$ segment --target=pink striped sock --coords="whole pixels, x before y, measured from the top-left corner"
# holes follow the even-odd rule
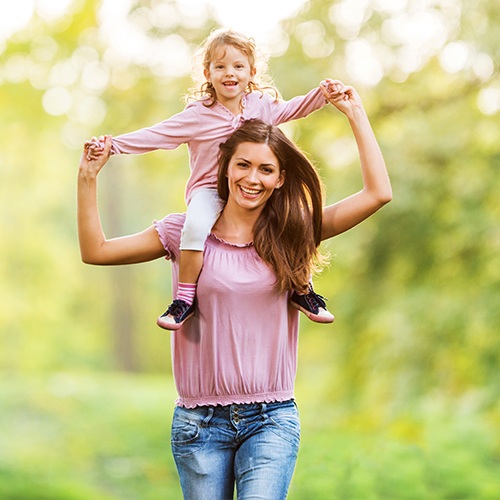
[[[196,294],[197,284],[195,283],[180,283],[179,281],[176,299],[184,301],[190,305],[192,305]]]

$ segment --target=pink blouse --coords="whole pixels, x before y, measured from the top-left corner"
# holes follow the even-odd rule
[[[326,101],[319,86],[304,96],[298,96],[288,101],[276,100],[269,95],[253,92],[243,96],[243,113],[235,116],[224,106],[218,102],[212,107],[205,106],[202,101],[195,101],[187,105],[183,111],[155,125],[115,137],[112,141],[112,153],[140,154],[160,149],[171,150],[184,143],[188,144],[191,174],[186,187],[186,201],[189,203],[193,190],[199,188],[215,188],[217,184],[217,162],[218,148],[245,120],[257,118],[271,124],[276,125],[304,117],[325,105]]]
[[[278,294],[274,288],[275,278],[273,271],[257,254],[252,243],[241,245],[228,243],[211,234],[205,243],[204,266],[199,279],[197,293],[198,300],[196,313],[178,330],[171,335],[173,371],[178,394],[177,405],[191,408],[201,405],[223,405],[262,402],[284,401],[294,397],[294,383],[297,365],[299,311],[289,306],[289,293]],[[167,259],[171,259],[174,289],[178,280],[178,263],[180,235],[186,214],[172,214],[155,223],[161,242],[168,253]]]

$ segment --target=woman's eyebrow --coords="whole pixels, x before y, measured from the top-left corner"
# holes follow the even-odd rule
[[[252,161],[246,159],[242,157],[237,157],[236,160],[245,162],[249,164],[252,164]],[[275,164],[270,162],[271,163],[263,163],[258,166],[271,166],[275,167]]]

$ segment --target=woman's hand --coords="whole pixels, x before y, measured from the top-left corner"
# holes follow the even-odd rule
[[[104,141],[106,136],[100,136],[99,139],[93,137],[89,140],[85,142],[84,147],[85,152],[86,151],[88,161],[89,160],[93,160],[104,154],[104,150],[105,146]],[[109,151],[107,155],[109,157]]]
[[[327,79],[322,82],[321,83],[320,87],[325,98],[340,111],[345,114],[348,118],[352,117],[355,111],[363,109],[361,99],[355,89],[351,86],[347,86],[339,80]]]
[[[80,159],[79,172],[80,177],[88,179],[95,179],[103,167],[109,159],[112,141],[111,135],[106,136],[100,136],[99,142],[104,144],[100,154],[96,156],[91,156],[89,153],[89,145],[93,143],[89,141],[86,142]]]

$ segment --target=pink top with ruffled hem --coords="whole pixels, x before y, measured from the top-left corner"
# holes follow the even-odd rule
[[[173,371],[178,394],[177,405],[190,408],[202,405],[224,405],[263,402],[284,401],[294,397],[294,383],[297,366],[298,334],[298,311],[290,306],[288,293],[278,294],[275,289],[275,275],[268,265],[259,257],[252,243],[241,245],[231,244],[211,235],[205,243],[204,266],[199,279],[197,292],[198,304],[196,313],[178,330],[171,335]],[[155,226],[171,261],[174,287],[178,280],[178,261],[180,236],[186,214],[172,214],[159,221],[155,221]]]

